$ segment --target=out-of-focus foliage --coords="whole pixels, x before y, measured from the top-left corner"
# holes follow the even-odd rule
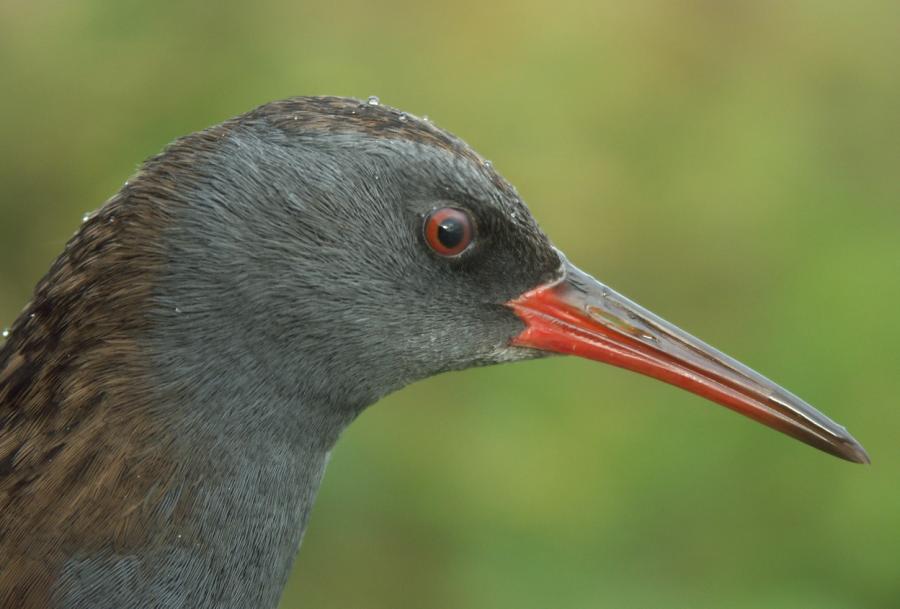
[[[870,468],[843,463],[675,389],[608,367],[562,358],[446,375],[406,389],[369,410],[345,435],[334,455],[283,607],[422,609],[662,608],[881,609],[900,606],[900,314],[900,2],[865,0],[558,2],[235,2],[0,0],[0,326],[10,324],[85,212],[101,205],[145,158],[179,135],[207,126],[265,101],[297,94],[379,95],[384,102],[430,118],[467,139],[517,186],[548,233],[580,266],[687,329],[770,375],[850,427],[874,457]]]

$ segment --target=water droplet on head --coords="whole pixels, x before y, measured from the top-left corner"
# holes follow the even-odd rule
[[[2,336],[3,338],[7,338],[9,335],[9,331],[8,329],[4,329],[2,332]]]
[[[406,113],[400,113],[398,117],[398,120],[402,122],[405,122],[407,119],[408,118]]]
[[[483,164],[484,167],[489,169],[492,168],[492,162],[489,160],[484,160],[482,164]]]
[[[30,319],[34,319],[36,316],[36,314],[35,313],[31,313],[29,316]]]
[[[175,309],[174,309],[177,314],[180,314],[182,312],[180,308],[179,307],[175,307]]]
[[[421,118],[426,122],[431,122],[429,116],[427,115],[425,115]]]
[[[380,103],[380,99],[376,96],[372,95],[374,96],[369,96],[367,100],[367,104],[373,106],[378,106]]]
[[[83,215],[82,220],[83,223],[88,221],[89,220],[91,216],[90,212],[87,212]]]

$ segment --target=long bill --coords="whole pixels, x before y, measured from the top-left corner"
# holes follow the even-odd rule
[[[526,293],[508,303],[527,326],[513,341],[514,345],[588,358],[641,373],[687,390],[740,413],[828,453],[856,463],[870,463],[867,452],[845,429],[796,396],[763,376],[662,319],[604,285],[564,259],[564,274],[560,279]]]

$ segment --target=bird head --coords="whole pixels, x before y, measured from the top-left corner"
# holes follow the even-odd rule
[[[167,223],[161,234],[167,257],[151,316],[154,330],[148,339],[183,376],[203,380],[229,394],[248,393],[248,387],[266,386],[289,398],[355,412],[405,384],[445,371],[554,354],[576,355],[637,371],[698,394],[814,446],[851,461],[867,461],[865,452],[844,429],[781,387],[632,302],[573,265],[545,236],[513,187],[465,143],[430,123],[380,104],[337,98],[298,98],[269,104],[177,144],[147,166],[135,183],[167,184]]]

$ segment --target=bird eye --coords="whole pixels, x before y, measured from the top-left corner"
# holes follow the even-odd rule
[[[474,233],[472,220],[467,212],[456,208],[447,207],[434,210],[426,217],[424,227],[424,234],[427,244],[437,253],[445,257],[455,256],[466,250],[473,241]]]

